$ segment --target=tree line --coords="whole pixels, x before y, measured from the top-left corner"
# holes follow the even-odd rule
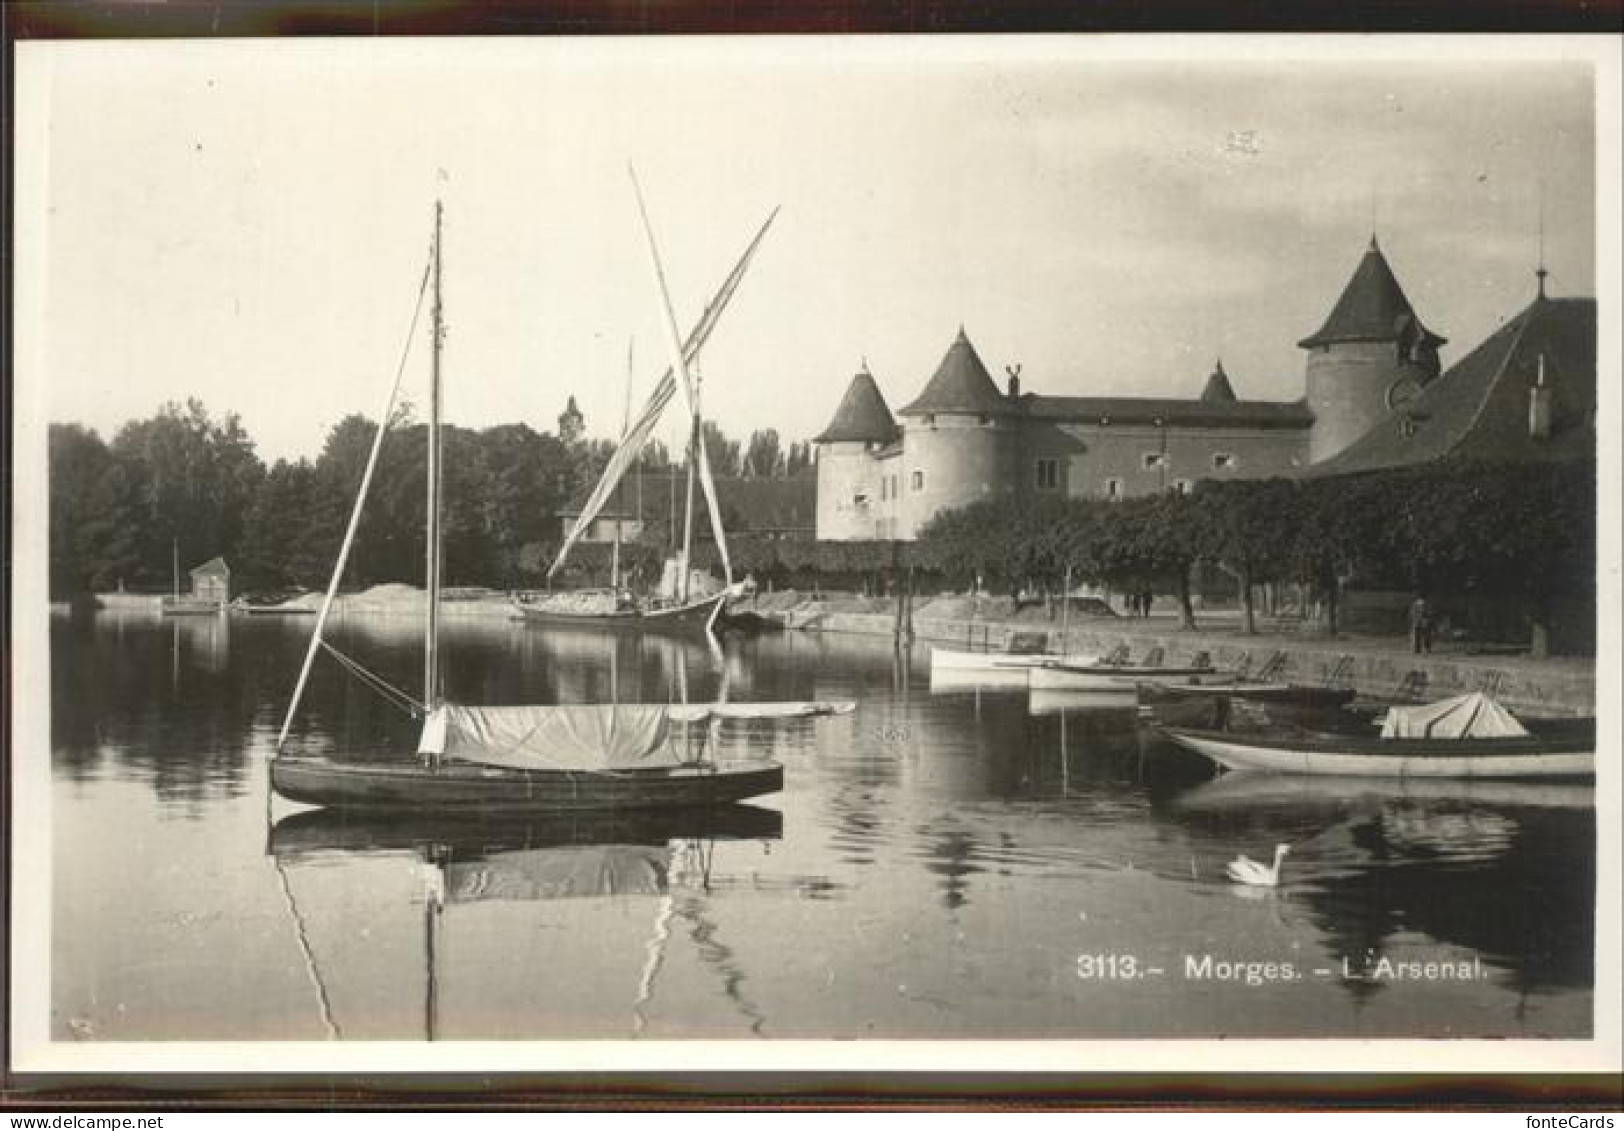
[[[52,424],[49,431],[49,567],[52,596],[61,598],[116,589],[168,589],[176,556],[182,571],[218,555],[229,561],[237,591],[322,588],[329,578],[375,434],[376,423],[356,413],[332,426],[316,459],[262,461],[236,413],[216,419],[194,398],[184,405],[166,404],[151,418],[124,424],[109,441],[79,424]],[[591,489],[614,450],[613,441],[585,437],[584,422],[571,397],[554,434],[511,423],[479,430],[442,427],[445,582],[451,586],[527,587],[541,584],[562,537],[559,512]],[[345,580],[348,587],[423,580],[426,430],[403,405],[386,437]],[[760,430],[741,443],[706,422],[706,453],[717,476],[784,477],[809,473],[814,465],[811,442],[782,443],[776,430]],[[640,457],[644,471],[667,475],[682,465],[655,439]],[[664,524],[656,524],[644,538],[664,546]]]
[[[1596,463],[1592,460],[1520,464],[1453,460],[1337,478],[1202,481],[1188,494],[1174,492],[1119,501],[1030,495],[1015,501],[990,499],[938,515],[923,529],[909,561],[968,583],[978,575],[1011,588],[1057,590],[1069,567],[1074,581],[1130,592],[1148,590],[1176,596],[1183,626],[1196,627],[1191,583],[1198,565],[1219,569],[1233,578],[1239,590],[1245,631],[1256,632],[1256,595],[1260,585],[1284,583],[1310,595],[1324,630],[1335,635],[1346,588],[1403,589],[1431,595],[1473,595],[1514,599],[1527,610],[1533,651],[1544,654],[1555,604],[1565,597],[1594,598],[1596,561]]]

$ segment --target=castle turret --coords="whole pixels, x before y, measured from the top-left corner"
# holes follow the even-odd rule
[[[1306,351],[1306,401],[1316,420],[1310,432],[1309,461],[1326,460],[1367,433],[1401,402],[1408,399],[1440,373],[1438,349],[1447,339],[1431,332],[1420,322],[1373,236],[1362,260],[1321,329],[1298,343]]]
[[[1018,403],[1002,395],[962,328],[920,396],[898,413],[907,420],[903,456],[900,537],[912,539],[934,514],[1008,491],[1015,480],[1012,463],[1015,447],[1015,416],[1019,410]]]
[[[1234,403],[1237,399],[1220,359],[1216,363],[1215,369],[1208,379],[1200,399],[1207,403]]]
[[[882,460],[879,455],[900,436],[898,427],[867,365],[853,377],[828,427],[813,440],[818,445],[816,534],[820,540],[863,540],[890,537],[896,524],[897,502],[892,498],[896,459]]]

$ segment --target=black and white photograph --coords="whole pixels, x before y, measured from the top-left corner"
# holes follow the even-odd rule
[[[1608,36],[973,36],[37,40],[16,44],[9,1017],[13,1069],[36,1072],[804,1069],[1616,1072],[1619,1061],[1619,38]]]

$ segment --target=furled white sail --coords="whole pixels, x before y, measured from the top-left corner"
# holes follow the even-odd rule
[[[474,707],[446,704],[434,710],[425,721],[418,752],[487,765],[521,769],[604,771],[668,768],[684,764],[683,752],[668,741],[669,721],[665,704],[584,704],[529,706]]]
[[[549,572],[549,578],[560,569],[570,551],[607,504],[619,483],[643,449],[664,412],[677,393],[677,372],[669,366],[655,386],[643,408],[632,421],[618,447],[564,542]],[[697,357],[736,290],[761,241],[776,217],[778,209],[774,209],[760,228],[684,343],[683,354],[688,362]],[[714,493],[714,485],[706,489]]]
[[[1495,701],[1482,693],[1475,692],[1418,706],[1393,707],[1388,710],[1382,730],[1383,738],[1428,738],[1443,739],[1525,737],[1529,733],[1513,715]]]

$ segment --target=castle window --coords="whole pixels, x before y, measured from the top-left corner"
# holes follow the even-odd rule
[[[929,414],[925,414],[923,419],[926,426],[930,427],[934,427],[935,421],[935,417],[933,413]]]
[[[1212,465],[1215,470],[1226,470],[1233,469],[1236,465],[1235,457],[1229,453],[1215,453],[1212,457]]]
[[[1115,500],[1123,497],[1123,483],[1121,479],[1115,478],[1110,478],[1105,481],[1103,490],[1106,498]]]
[[[1041,490],[1053,490],[1059,486],[1058,461],[1054,459],[1038,459],[1036,463],[1036,487]]]
[[[1161,468],[1167,466],[1168,460],[1165,452],[1147,452],[1142,455],[1142,467],[1146,470]]]
[[[896,498],[900,496],[898,477],[892,474],[889,478],[891,497]]]
[[[911,475],[911,486],[913,491],[917,492],[924,490],[924,471],[915,469]]]
[[[868,496],[867,492],[861,491],[854,493],[853,500],[854,505],[861,507],[866,506],[868,502]]]
[[[1192,488],[1191,480],[1185,479],[1174,480],[1172,490],[1177,493],[1183,495],[1188,495]]]

